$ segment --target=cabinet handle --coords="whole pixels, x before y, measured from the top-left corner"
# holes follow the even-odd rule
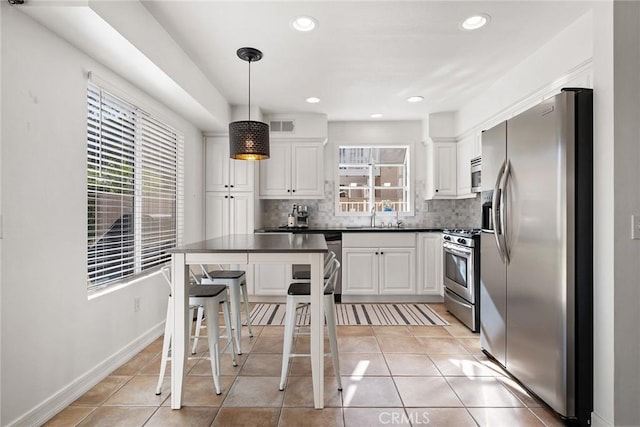
[[[293,189],[292,192],[295,192],[297,190]]]
[[[225,195],[225,198],[229,198],[229,196],[227,195]]]
[[[228,185],[224,185],[224,188],[228,188],[229,186]]]
[[[376,252],[374,253],[377,255],[380,253]]]
[[[435,192],[438,192],[440,190],[436,189]]]
[[[381,255],[384,255],[384,252],[380,252]]]
[[[234,185],[230,185],[231,188],[234,188]]]
[[[289,190],[288,188],[287,192],[291,192],[290,188]]]
[[[228,196],[232,199],[235,197],[233,196]]]

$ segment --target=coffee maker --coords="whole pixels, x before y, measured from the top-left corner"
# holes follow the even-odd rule
[[[301,205],[293,204],[292,211],[288,216],[287,227],[295,227],[304,228],[308,227],[309,221],[308,213],[308,209],[306,205]]]
[[[305,228],[309,226],[309,221],[308,210],[306,205],[298,205],[297,208],[297,213],[296,226]]]

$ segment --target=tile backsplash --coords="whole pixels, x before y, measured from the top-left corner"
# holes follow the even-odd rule
[[[448,200],[424,200],[424,182],[416,182],[416,199],[414,216],[408,217],[401,217],[405,225],[410,226],[442,228],[481,228],[481,203],[479,194],[476,198]],[[307,205],[309,212],[310,226],[351,226],[368,225],[370,220],[368,216],[361,217],[339,216],[334,216],[334,197],[335,187],[333,181],[325,181],[325,198],[321,200],[263,200],[263,206],[262,221],[265,228],[276,227],[287,224],[287,216],[293,204]],[[380,216],[378,221],[385,221],[384,217]]]

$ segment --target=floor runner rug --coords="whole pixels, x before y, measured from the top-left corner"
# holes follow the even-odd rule
[[[380,325],[384,326],[405,325],[417,325],[443,326],[450,325],[425,303],[379,304],[363,304],[337,303],[336,308],[337,325]],[[284,325],[285,304],[256,304],[251,313],[252,325]],[[309,305],[298,309],[298,325],[309,325],[310,315]]]

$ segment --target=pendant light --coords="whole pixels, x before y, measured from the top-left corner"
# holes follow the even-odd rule
[[[229,124],[230,158],[240,160],[261,160],[269,158],[269,127],[266,123],[255,121],[251,121],[250,115],[251,109],[251,90],[250,85],[251,79],[250,70],[251,62],[259,61],[263,55],[261,51],[257,49],[249,47],[244,47],[237,50],[237,56],[243,60],[249,62],[249,87],[248,120],[244,121],[236,121]]]

